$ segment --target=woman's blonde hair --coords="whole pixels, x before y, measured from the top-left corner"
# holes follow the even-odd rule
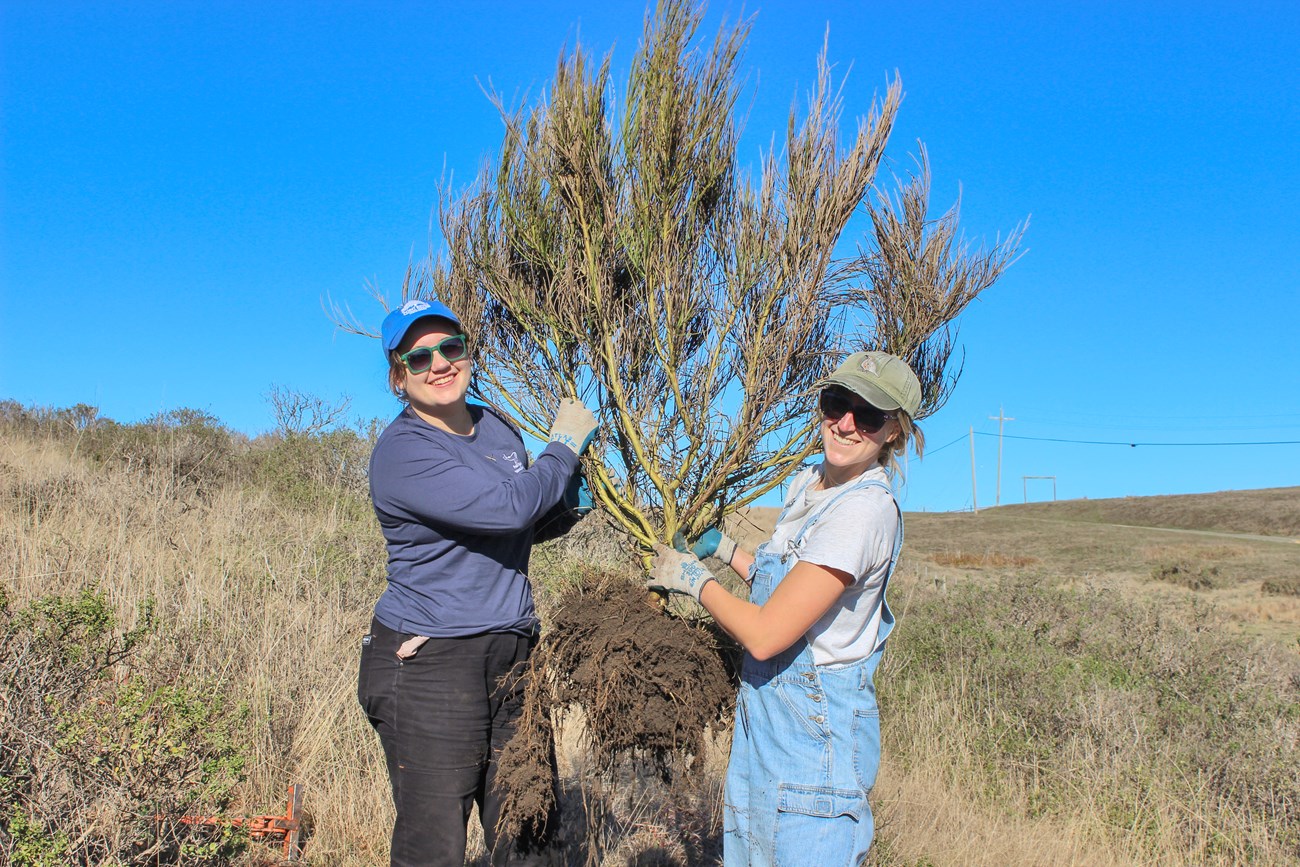
[[[878,458],[879,463],[891,477],[902,476],[901,462],[905,456],[910,441],[918,458],[922,458],[925,441],[924,435],[917,423],[901,408],[892,412],[899,429],[897,435],[882,445]]]

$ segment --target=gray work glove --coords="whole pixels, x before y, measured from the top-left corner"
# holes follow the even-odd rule
[[[597,426],[597,419],[591,410],[575,399],[564,399],[560,402],[550,434],[550,441],[562,443],[573,450],[575,454],[581,455],[594,436]]]
[[[698,602],[703,586],[714,578],[697,557],[690,553],[679,552],[661,544],[656,544],[650,577],[645,584],[648,589],[693,596]]]

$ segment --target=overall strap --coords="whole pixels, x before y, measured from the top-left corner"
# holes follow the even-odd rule
[[[890,493],[898,516],[898,522],[893,549],[881,588],[878,604],[882,610],[880,626],[872,656],[878,660],[887,639],[892,632],[895,624],[895,618],[888,604],[887,595],[889,584],[898,562],[904,539],[904,522],[900,504],[890,488],[877,480],[873,480],[863,485],[865,487],[873,485],[884,488]]]
[[[829,508],[851,492],[870,487],[877,487],[886,491],[894,504],[899,516],[898,530],[896,536],[894,551],[892,559],[896,560],[901,550],[902,542],[903,525],[901,509],[891,488],[882,481],[875,479],[864,479],[847,486],[835,496],[829,499],[812,515],[805,522],[791,542],[792,546],[797,549],[802,543],[804,536]]]
[[[796,490],[794,490],[787,496],[786,503],[776,522],[778,526],[784,521],[791,507],[797,502],[799,497],[813,484],[817,477],[817,473],[811,473],[803,485]]]

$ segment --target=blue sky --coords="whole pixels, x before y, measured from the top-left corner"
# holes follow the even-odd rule
[[[910,468],[905,509],[970,508],[972,426],[980,506],[993,504],[997,482],[999,409],[1007,416],[1001,475],[1002,502],[1020,502],[1024,475],[1054,475],[1061,499],[1300,485],[1300,62],[1300,7],[1292,2],[952,3],[859,1],[749,3],[755,18],[745,60],[752,103],[741,158],[754,163],[796,97],[808,91],[825,31],[850,115],[864,112],[895,69],[907,93],[889,152],[900,172],[919,138],[931,153],[936,210],[961,195],[967,235],[990,240],[1032,215],[1024,257],[960,320],[966,371],[949,405],[925,424],[931,454]],[[377,326],[383,312],[366,294],[370,282],[395,299],[408,258],[424,254],[440,176],[468,179],[500,142],[501,125],[482,88],[489,82],[507,95],[542,92],[563,46],[581,41],[625,69],[642,31],[640,3],[84,2],[5,0],[0,5],[0,398],[55,407],[89,402],[121,422],[184,406],[201,409],[250,434],[273,427],[266,392],[277,385],[332,399],[350,397],[357,418],[393,414],[377,342],[336,332],[321,305],[329,295]],[[743,12],[740,3],[713,2],[704,29]],[[1178,443],[1131,447],[1046,440]],[[1030,499],[1050,498],[1050,482],[1031,482]]]

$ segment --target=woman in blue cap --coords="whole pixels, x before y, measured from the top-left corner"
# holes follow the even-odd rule
[[[921,383],[902,358],[871,350],[850,355],[822,385],[819,399],[822,463],[795,476],[771,540],[751,555],[716,530],[709,531],[689,554],[658,546],[649,587],[694,596],[745,649],[724,798],[724,866],[735,867],[786,865],[858,865],[866,856],[875,828],[867,798],[876,778],[880,754],[880,732],[873,677],[894,622],[885,593],[903,541],[902,516],[889,484],[910,439],[920,455],[924,441],[913,420],[921,404]],[[735,597],[712,577],[697,557],[716,555],[751,584],[748,601]]]
[[[520,434],[491,408],[466,402],[473,372],[469,339],[456,314],[436,300],[410,300],[387,316],[381,328],[390,389],[407,405],[380,435],[370,461],[371,498],[388,548],[387,585],[376,606],[370,632],[363,638],[357,696],[384,748],[396,812],[390,853],[393,867],[463,866],[469,810],[477,803],[492,864],[506,863],[516,846],[526,848],[537,840],[497,840],[500,797],[494,786],[497,752],[512,736],[524,689],[518,672],[537,640],[538,622],[526,569],[536,526],[558,507],[578,470],[579,456],[596,431],[596,417],[578,401],[562,401],[551,432],[551,440],[531,465]]]

